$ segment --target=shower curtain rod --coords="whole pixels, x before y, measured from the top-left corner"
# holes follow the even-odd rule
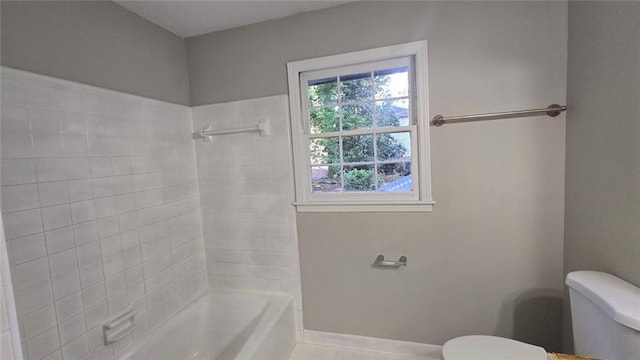
[[[430,124],[437,127],[447,124],[487,120],[504,119],[509,118],[528,117],[542,115],[546,115],[550,117],[555,117],[567,110],[567,106],[555,104],[552,104],[546,108],[515,111],[491,113],[445,117],[442,115],[435,115]]]

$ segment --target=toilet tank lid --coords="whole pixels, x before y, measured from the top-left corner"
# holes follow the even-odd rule
[[[640,288],[617,277],[608,273],[593,271],[576,271],[568,274],[566,280],[567,285],[592,301],[616,321],[633,329],[640,330]]]

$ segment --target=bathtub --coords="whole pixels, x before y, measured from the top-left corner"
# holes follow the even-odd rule
[[[121,360],[154,360],[158,359],[175,360],[197,359],[216,360],[284,360],[288,359],[295,345],[295,332],[293,302],[291,296],[248,292],[209,290],[192,302],[161,325],[151,331],[139,341],[134,344],[116,359]]]

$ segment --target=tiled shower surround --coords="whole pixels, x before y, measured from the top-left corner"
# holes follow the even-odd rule
[[[210,124],[214,130],[222,130],[255,126],[260,121],[267,120],[270,128],[269,136],[260,136],[256,133],[241,133],[214,137],[212,142],[195,141],[203,220],[203,230],[207,255],[207,268],[209,284],[213,287],[282,292],[292,295],[295,301],[297,335],[300,340],[302,333],[302,312],[299,262],[295,221],[293,174],[291,162],[288,130],[289,126],[288,98],[284,95],[196,107],[192,109],[194,130]]]
[[[19,328],[15,308],[12,279],[11,281],[9,263],[6,248],[6,241],[4,237],[4,233],[0,231],[0,325],[0,359],[18,359],[22,358],[22,348],[20,344]]]
[[[2,72],[2,147],[2,210],[24,355],[28,360],[53,359],[109,359],[151,328],[158,325],[207,287],[202,231],[190,108],[4,68]],[[136,308],[136,330],[124,340],[108,346],[103,345],[101,323],[128,308]]]

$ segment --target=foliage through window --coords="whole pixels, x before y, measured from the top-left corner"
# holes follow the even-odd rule
[[[420,141],[426,140],[424,115],[425,102],[418,90],[426,87],[416,85],[416,52],[406,55],[359,63],[340,63],[339,57],[330,57],[337,66],[315,68],[306,61],[290,63],[290,88],[293,83],[291,77],[296,75],[298,88],[292,94],[292,124],[301,126],[293,126],[297,192],[299,200],[312,203],[372,203],[424,203],[429,199],[429,189],[420,184],[427,168],[425,146],[420,146]],[[420,71],[424,75],[426,70],[421,66]],[[421,154],[424,161],[418,161]],[[424,194],[420,195],[420,187]]]
[[[411,185],[411,109],[409,72],[410,58],[405,58],[399,63],[407,63],[395,68],[385,68],[383,63],[378,66],[382,70],[374,70],[364,73],[340,75],[333,77],[307,80],[308,110],[308,119],[310,127],[309,146],[312,186],[312,192],[364,192],[387,191],[412,191],[411,187],[395,187],[393,183],[404,182]]]

